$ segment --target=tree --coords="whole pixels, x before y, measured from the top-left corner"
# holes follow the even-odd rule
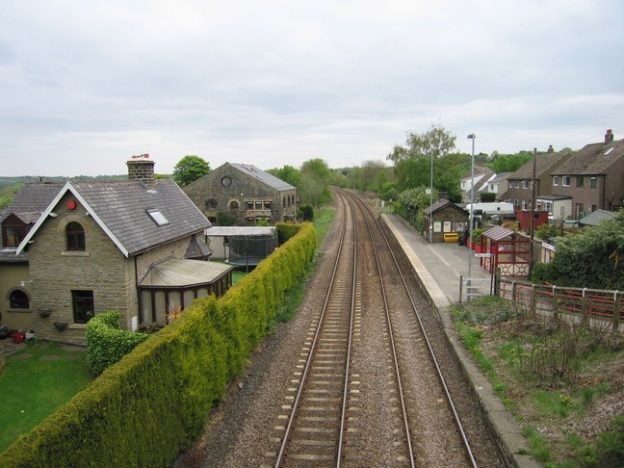
[[[318,206],[330,200],[329,184],[331,179],[331,171],[324,160],[317,158],[304,162],[301,169],[301,177],[299,185],[300,199],[303,203],[308,203],[314,206]]]
[[[298,188],[301,176],[301,171],[292,166],[288,165],[284,165],[281,169],[274,168],[266,171],[278,178]]]
[[[392,152],[386,158],[396,163],[399,161],[417,156],[424,156],[436,158],[440,158],[445,156],[455,149],[455,143],[456,137],[439,124],[432,124],[430,129],[422,134],[414,133],[409,133],[406,140],[407,147],[395,146]]]
[[[174,166],[173,178],[178,185],[185,186],[191,183],[204,175],[209,173],[210,169],[209,163],[200,157],[195,155],[186,155]]]
[[[557,251],[553,263],[555,280],[558,285],[580,287],[620,290],[624,289],[624,210],[620,210],[615,219],[604,221],[596,227],[585,228],[582,232],[557,239],[556,244]]]

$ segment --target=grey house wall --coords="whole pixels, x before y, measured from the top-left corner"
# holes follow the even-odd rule
[[[296,190],[278,190],[269,186],[263,182],[244,173],[227,163],[185,187],[184,191],[209,220],[214,221],[219,213],[224,213],[232,217],[238,225],[255,224],[256,219],[267,219],[274,223],[296,218]],[[230,185],[225,185],[221,182],[226,177],[232,180]],[[256,209],[256,202],[264,203],[262,209]],[[270,208],[265,209],[264,202],[270,203]],[[248,208],[248,203],[253,203],[253,208]]]

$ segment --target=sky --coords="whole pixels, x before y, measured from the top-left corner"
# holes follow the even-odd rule
[[[396,144],[404,144],[408,132],[423,133],[436,123],[456,135],[457,150],[471,153],[470,133],[476,133],[475,153],[512,153],[523,149],[574,148],[602,140],[606,129],[613,129],[616,139],[624,138],[624,3],[620,0],[515,0],[254,1],[0,0],[0,176],[36,175],[61,176],[123,174],[130,155],[148,153],[156,163],[156,173],[168,174],[184,155],[199,155],[215,168],[226,162],[250,163],[264,169],[300,164],[312,158],[323,158],[331,168],[357,166],[368,160],[383,161]]]

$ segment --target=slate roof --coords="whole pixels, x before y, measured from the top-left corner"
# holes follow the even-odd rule
[[[602,223],[603,221],[613,219],[616,217],[616,213],[599,209],[598,209],[585,216],[579,220],[579,224],[584,225],[596,226]]]
[[[536,178],[540,178],[545,173],[549,174],[552,168],[556,168],[568,158],[570,158],[570,152],[554,152],[552,153],[538,154],[536,158]],[[515,171],[508,176],[508,180],[519,179],[532,179],[533,175],[533,160],[531,159]]]
[[[442,198],[428,207],[423,210],[424,214],[431,214],[436,212],[450,205],[451,206],[458,210],[465,211],[464,209],[458,206],[452,202],[446,199]],[[468,215],[468,212],[465,213]]]
[[[295,190],[295,187],[269,173],[260,169],[255,166],[248,164],[228,163],[233,167],[247,175],[255,178],[267,185],[279,191]]]
[[[40,215],[47,207],[63,185],[62,183],[29,183],[24,185],[20,191],[15,195],[11,203],[4,209],[0,215],[0,223],[8,214],[13,214],[26,224],[30,224],[36,222]]]
[[[21,251],[60,200],[68,191],[73,194],[122,252],[126,256],[135,255],[164,243],[170,242],[202,231],[211,225],[206,218],[174,182],[170,180],[156,180],[154,189],[150,189],[140,182],[136,181],[92,182],[67,182],[52,201],[17,250]],[[159,226],[148,213],[148,210],[159,210],[169,223]]]
[[[550,174],[557,175],[594,175],[606,173],[609,167],[624,156],[624,140],[617,140],[607,144],[601,143],[588,144],[559,166]]]

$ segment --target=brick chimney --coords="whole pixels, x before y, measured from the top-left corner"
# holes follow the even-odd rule
[[[153,188],[155,184],[155,179],[154,168],[155,162],[149,159],[149,154],[133,155],[127,162],[128,170],[128,176],[129,180],[134,180],[142,182],[149,188]]]
[[[547,151],[548,154],[553,153],[554,153],[554,149],[552,145],[553,144],[550,144]]]
[[[605,140],[605,144],[609,144],[609,143],[613,142],[614,136],[612,132],[612,129],[608,129],[607,131],[606,129]]]

